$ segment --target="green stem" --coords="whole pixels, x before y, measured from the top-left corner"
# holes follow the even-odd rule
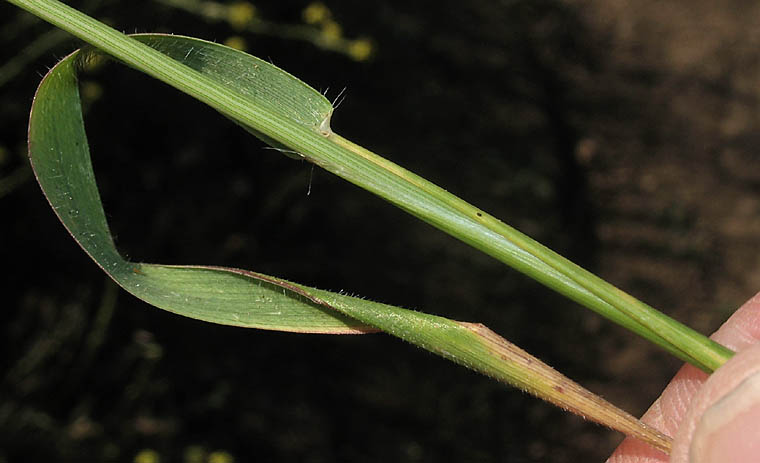
[[[399,184],[392,189],[397,194],[392,202],[421,219],[441,229],[506,264],[666,349],[674,355],[708,372],[714,371],[733,355],[732,351],[647,305],[492,216],[432,183],[369,151],[335,134],[330,134],[336,145],[358,156],[379,170],[395,178],[378,180],[375,173],[364,165],[356,170],[347,170],[345,162],[341,165],[319,164],[325,169],[387,199],[387,185],[393,181]],[[431,200],[422,203],[403,201],[405,189],[410,192],[423,191]],[[438,202],[437,207],[433,207],[434,201]]]

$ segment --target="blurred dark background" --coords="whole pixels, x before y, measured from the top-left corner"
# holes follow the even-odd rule
[[[126,32],[172,32],[243,46],[334,97],[345,87],[347,97],[332,119],[334,130],[458,194],[667,313],[708,334],[760,288],[760,256],[756,251],[760,227],[759,82],[760,8],[756,2],[560,0],[357,2],[343,0],[198,3],[188,0],[125,2],[91,0],[70,3]],[[3,2],[0,6],[0,254],[3,265],[0,373],[0,461],[275,462],[438,461],[517,462],[603,461],[622,437],[385,335],[353,336],[294,335],[203,324],[155,309],[116,289],[63,230],[39,190],[24,159],[28,109],[41,74],[81,43]],[[645,342],[346,182],[272,151],[224,118],[192,99],[123,66],[110,65],[82,78],[87,128],[105,208],[120,250],[135,261],[236,266],[462,320],[481,322],[632,413],[642,414],[680,364]]]

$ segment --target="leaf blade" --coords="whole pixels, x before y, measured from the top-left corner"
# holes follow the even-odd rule
[[[639,437],[666,451],[669,447],[669,440],[630,415],[587,391],[481,325],[475,325],[299,285],[278,278],[237,269],[203,266],[174,266],[132,263],[122,257],[114,245],[96,185],[84,128],[75,73],[82,57],[76,51],[56,65],[44,79],[35,96],[30,122],[29,137],[30,159],[36,176],[48,200],[65,227],[90,257],[119,284],[132,294],[153,305],[185,316],[215,323],[285,331],[338,334],[371,332],[380,329],[455,362],[520,388],[562,407],[631,435]]]
[[[375,329],[342,314],[298,299],[297,293],[281,295],[280,291],[266,285],[251,289],[252,283],[243,284],[241,274],[233,269],[192,267],[166,267],[129,262],[120,255],[113,242],[96,184],[88,147],[79,98],[76,75],[82,56],[75,51],[50,70],[37,91],[30,116],[29,143],[30,160],[37,179],[51,206],[67,230],[88,255],[123,288],[147,302],[170,311],[194,318],[217,323],[284,331],[339,334],[369,332]],[[270,307],[245,305],[246,290],[259,290],[259,297],[270,300]],[[273,317],[272,305],[284,311],[285,316]],[[217,306],[226,306],[227,313],[221,315]],[[214,287],[222,291],[214,296]]]

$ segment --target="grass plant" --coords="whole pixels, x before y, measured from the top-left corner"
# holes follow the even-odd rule
[[[83,121],[77,75],[93,61],[109,57],[147,74],[203,102],[276,149],[295,158],[306,160],[368,191],[658,345],[679,358],[711,373],[733,355],[731,351],[668,317],[575,264],[475,206],[334,132],[330,122],[336,108],[325,96],[276,66],[232,48],[190,37],[154,34],[126,35],[55,0],[7,0],[90,44],[64,58],[44,77],[33,102],[29,130],[29,154],[36,178],[57,216],[86,253],[124,289],[151,305],[188,317],[221,324],[302,333],[329,333],[336,334],[386,332],[462,365],[519,388],[570,411],[646,441],[667,453],[670,439],[588,391],[481,324],[457,321],[310,287],[251,271],[215,266],[162,265],[132,262],[121,256],[114,245],[94,178]]]

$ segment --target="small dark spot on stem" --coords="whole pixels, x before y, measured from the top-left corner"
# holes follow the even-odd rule
[[[479,217],[482,217],[482,213],[478,212],[475,214]]]
[[[557,392],[562,393],[564,393],[564,389],[563,387],[559,385],[555,385],[554,388]]]

